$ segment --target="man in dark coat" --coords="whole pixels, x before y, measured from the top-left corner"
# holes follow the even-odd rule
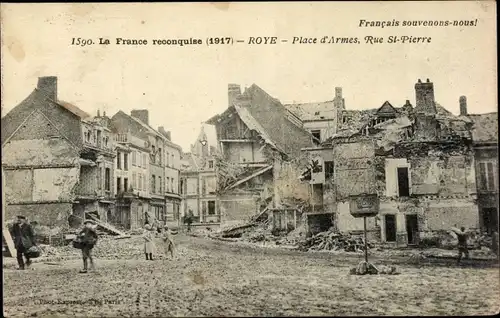
[[[82,273],[87,273],[88,267],[88,261],[90,261],[90,269],[93,270],[95,269],[93,258],[91,252],[96,243],[97,243],[98,237],[96,230],[94,229],[95,223],[91,220],[85,220],[84,224],[84,228],[80,231],[79,235],[83,244],[82,249],[82,254],[84,269],[79,272]]]
[[[25,264],[23,258],[23,254],[26,258],[26,266],[28,267],[32,264],[27,254],[28,249],[36,244],[34,232],[32,226],[29,224],[24,216],[18,216],[16,222],[13,226],[12,231],[12,235],[14,238],[14,244],[17,251],[17,259],[20,271],[25,269]]]

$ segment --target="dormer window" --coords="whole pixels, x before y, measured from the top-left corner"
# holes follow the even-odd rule
[[[214,168],[214,164],[213,160],[209,160],[208,163],[208,167],[209,169],[213,169]]]
[[[319,110],[318,112],[315,112],[315,116],[319,116],[320,114]]]

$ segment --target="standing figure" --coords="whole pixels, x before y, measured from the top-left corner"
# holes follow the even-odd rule
[[[16,222],[13,226],[12,231],[12,235],[14,238],[14,243],[17,253],[17,261],[19,266],[19,270],[25,270],[25,264],[23,258],[23,254],[26,259],[26,266],[29,267],[32,263],[27,254],[27,252],[31,247],[36,245],[35,237],[33,229],[24,216],[17,216]]]
[[[79,273],[87,273],[88,267],[88,262],[90,259],[90,266],[91,270],[95,269],[93,258],[91,252],[96,243],[97,243],[98,237],[96,230],[94,228],[95,223],[89,219],[84,222],[84,228],[80,231],[79,236],[81,240],[82,244],[82,255],[84,268]]]
[[[155,252],[155,246],[154,242],[155,234],[152,230],[152,229],[151,225],[147,224],[144,226],[144,230],[143,237],[145,241],[144,244],[144,251],[146,258],[146,260],[153,260],[153,255]]]
[[[458,255],[457,264],[459,264],[462,258],[462,255],[465,255],[466,260],[467,259],[469,258],[469,252],[467,246],[467,241],[468,233],[463,226],[459,231],[455,230],[458,240],[457,248],[458,250]]]
[[[165,255],[167,255],[170,253],[172,259],[174,259],[175,246],[173,240],[171,232],[167,225],[162,229],[162,239],[165,245],[164,244],[165,251]]]

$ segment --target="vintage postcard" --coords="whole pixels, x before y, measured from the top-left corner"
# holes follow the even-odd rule
[[[498,126],[496,1],[352,1],[342,2],[83,3],[1,3],[1,84],[3,315],[7,317],[153,317],[467,315],[497,315],[500,308],[498,177]]]

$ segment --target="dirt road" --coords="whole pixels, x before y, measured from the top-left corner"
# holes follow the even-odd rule
[[[426,266],[401,266],[401,275],[351,276],[348,269],[356,264],[363,256],[345,257],[271,249],[243,248],[226,243],[190,237],[176,236],[180,259],[147,261],[142,259],[139,245],[137,258],[125,260],[98,260],[97,272],[86,274],[78,274],[80,261],[69,261],[59,265],[35,264],[31,271],[4,270],[4,313],[7,317],[20,316],[128,316],[242,316],[339,315],[453,315],[492,314],[498,312],[500,305],[499,268],[446,267]]]

